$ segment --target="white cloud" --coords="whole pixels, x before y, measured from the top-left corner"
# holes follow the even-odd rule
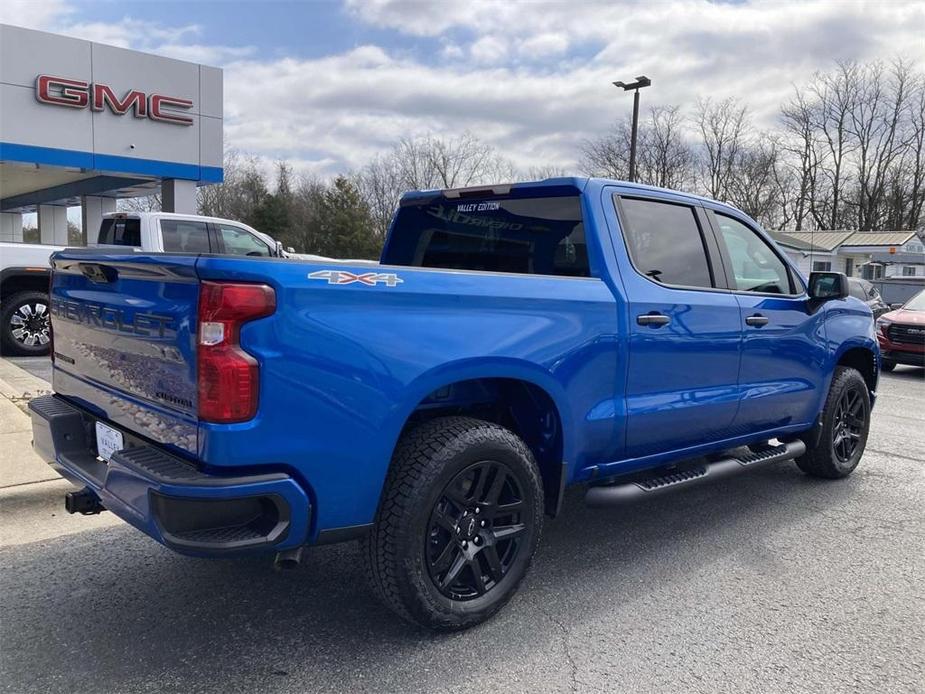
[[[81,24],[61,1],[35,19],[45,28],[177,57],[225,66],[226,142],[269,161],[282,157],[296,161],[299,169],[324,175],[359,166],[402,136],[429,134],[452,136],[466,129],[493,145],[523,168],[553,163],[568,168],[577,157],[581,141],[602,132],[630,110],[631,99],[610,85],[613,80],[648,74],[654,85],[643,92],[643,104],[678,104],[690,110],[699,96],[738,97],[751,108],[758,127],[773,126],[780,103],[815,70],[831,68],[835,59],[871,60],[905,56],[925,68],[925,42],[921,38],[925,9],[921,2],[756,2],[736,4],[691,0],[664,2],[509,2],[425,3],[412,0],[346,0],[351,16],[378,29],[393,29],[407,41],[395,50],[369,44],[317,59],[279,58],[258,59],[253,47],[207,46],[197,25],[168,26],[127,19],[111,25]],[[414,49],[419,36],[437,38],[433,58],[425,60]],[[7,0],[2,11],[27,15],[26,3]]]
[[[483,64],[496,64],[501,62],[507,57],[508,51],[508,47],[507,42],[496,36],[484,36],[471,44],[470,53],[475,62]]]
[[[54,22],[58,21],[72,12],[71,6],[64,0],[45,0],[41,3],[34,0],[5,0],[0,6],[0,23],[4,23],[24,27],[40,29],[46,29]]]
[[[462,11],[454,4],[372,2],[350,6],[355,15],[378,26],[392,26],[409,35],[436,35],[460,28],[472,33],[468,45],[456,35],[444,44],[441,62],[425,63],[381,51],[371,67],[356,57],[368,47],[319,60],[287,61],[273,65],[242,62],[228,70],[226,78],[228,104],[235,114],[227,138],[242,148],[270,147],[279,152],[307,147],[329,153],[340,168],[357,166],[401,136],[428,133],[451,136],[467,128],[524,167],[554,163],[568,168],[577,158],[581,141],[602,132],[630,110],[631,99],[610,85],[612,81],[647,73],[654,85],[643,92],[643,104],[679,104],[690,111],[699,96],[736,96],[751,107],[757,127],[773,127],[780,103],[792,94],[792,83],[805,81],[814,70],[831,68],[835,59],[873,60],[905,55],[925,67],[925,45],[915,27],[925,26],[925,6],[906,3],[861,4],[807,3],[736,5],[707,3],[700,0],[626,5],[571,3],[494,4],[475,0]],[[231,85],[247,85],[247,97]]]
[[[569,40],[567,36],[561,33],[548,32],[536,35],[526,39],[521,42],[518,49],[520,54],[526,57],[536,59],[542,59],[555,57],[566,52],[569,47]]]

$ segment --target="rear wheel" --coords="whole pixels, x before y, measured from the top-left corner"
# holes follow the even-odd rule
[[[363,549],[371,584],[382,600],[401,617],[429,628],[447,630],[468,628],[489,618],[512,597],[528,569],[539,539],[543,517],[541,480],[530,450],[517,436],[497,424],[461,417],[435,419],[407,433],[398,445],[375,525]]]
[[[48,301],[47,295],[41,292],[23,291],[4,298],[2,310],[0,310],[0,337],[4,354],[23,356],[40,356],[48,353],[50,344],[50,331]]]
[[[857,467],[863,454],[868,436],[871,410],[869,392],[865,380],[856,369],[839,366],[835,372],[821,417],[821,431],[813,446],[808,446],[806,453],[795,461],[804,473],[814,476],[833,479],[846,477]]]

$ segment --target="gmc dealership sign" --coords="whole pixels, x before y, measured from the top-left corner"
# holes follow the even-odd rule
[[[120,98],[108,85],[47,75],[39,75],[36,80],[36,99],[42,103],[80,109],[88,107],[94,111],[108,110],[117,115],[125,115],[131,110],[135,118],[149,118],[153,120],[180,125],[189,126],[193,124],[193,119],[179,111],[189,110],[193,104],[191,100],[159,94],[146,94],[139,90],[131,89]]]

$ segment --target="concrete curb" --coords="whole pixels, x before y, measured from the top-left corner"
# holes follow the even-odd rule
[[[0,395],[10,400],[28,415],[28,401],[38,396],[52,393],[51,385],[46,381],[36,377],[10,362],[4,359],[0,359]]]

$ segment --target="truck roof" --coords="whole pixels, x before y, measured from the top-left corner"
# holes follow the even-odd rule
[[[508,194],[512,190],[571,187],[583,192],[590,185],[601,187],[608,185],[617,185],[623,187],[636,188],[642,191],[667,193],[697,201],[720,205],[736,212],[740,212],[737,208],[727,203],[703,196],[676,190],[621,180],[597,177],[557,177],[534,181],[525,181],[512,183],[480,185],[458,188],[408,191],[402,195],[401,203],[406,204],[440,195],[448,197],[473,197],[482,192],[487,196]]]

